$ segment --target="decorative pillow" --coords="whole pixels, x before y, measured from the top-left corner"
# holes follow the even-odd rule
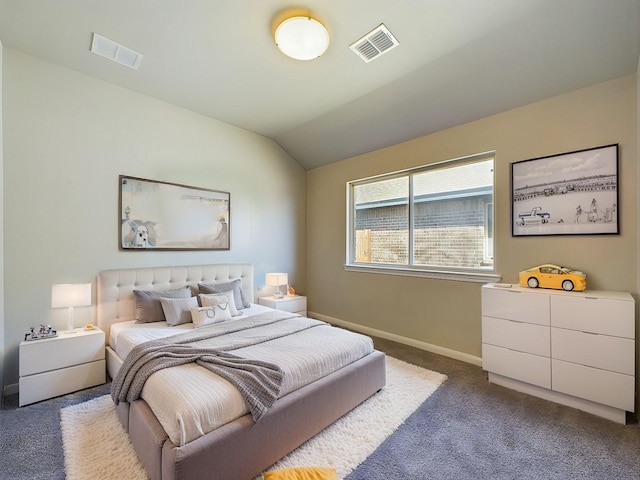
[[[198,285],[200,293],[208,294],[213,293],[221,293],[232,290],[234,295],[234,299],[237,310],[240,310],[244,308],[248,308],[250,305],[245,298],[241,288],[241,279],[237,279],[230,281],[220,282],[201,284],[200,282]]]
[[[190,312],[194,327],[197,328],[231,319],[230,309],[227,307],[231,304],[225,303],[224,304],[220,304],[198,307],[191,307]]]
[[[235,305],[234,295],[232,290],[223,293],[215,294],[199,294],[198,297],[200,301],[200,305],[205,306],[210,306],[222,303],[228,304],[231,317],[232,316],[237,316],[243,313],[238,311]]]
[[[336,469],[327,467],[297,467],[293,468],[282,469],[263,473],[263,479],[266,480],[338,480]]]
[[[170,326],[174,326],[185,323],[190,323],[192,320],[190,310],[193,307],[198,307],[198,302],[196,297],[189,297],[185,298],[160,298],[161,305],[168,325]]]
[[[155,291],[133,290],[136,301],[136,323],[142,323],[159,322],[165,320],[165,316],[160,302],[160,298],[183,298],[191,296],[191,288],[188,286],[179,289],[160,291]]]

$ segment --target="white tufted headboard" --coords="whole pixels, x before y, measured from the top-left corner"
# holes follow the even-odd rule
[[[135,319],[135,297],[132,290],[163,290],[180,288],[188,285],[192,288],[193,294],[197,293],[197,284],[216,281],[232,280],[240,278],[242,282],[242,289],[246,299],[251,302],[255,301],[253,294],[254,282],[253,264],[213,264],[209,265],[177,266],[108,270],[100,272],[97,277],[97,326],[105,332],[106,344],[109,345],[109,336],[111,324]]]

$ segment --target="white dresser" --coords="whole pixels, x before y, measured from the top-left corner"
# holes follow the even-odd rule
[[[635,307],[633,298],[629,293],[598,291],[568,292],[559,290],[535,289],[514,285],[508,289],[489,284],[482,287],[482,350],[483,368],[489,372],[489,381],[533,395],[570,406],[622,423],[626,422],[626,413],[635,411]]]
[[[78,327],[73,333],[59,333],[58,337],[31,341],[23,341],[19,348],[19,405],[22,406],[105,383],[106,379],[105,348],[105,336],[104,332],[96,328],[90,331],[86,331]]]

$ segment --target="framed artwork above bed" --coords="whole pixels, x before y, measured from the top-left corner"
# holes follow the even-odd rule
[[[119,249],[124,250],[230,250],[230,193],[226,192],[160,181],[119,175]]]

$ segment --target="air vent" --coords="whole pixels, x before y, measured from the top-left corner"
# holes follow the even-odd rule
[[[377,27],[350,45],[350,48],[364,61],[368,63],[399,45],[398,41],[385,26],[384,23]]]
[[[130,68],[137,70],[142,60],[143,55],[119,44],[100,35],[94,33],[91,48],[91,52],[109,59]]]

